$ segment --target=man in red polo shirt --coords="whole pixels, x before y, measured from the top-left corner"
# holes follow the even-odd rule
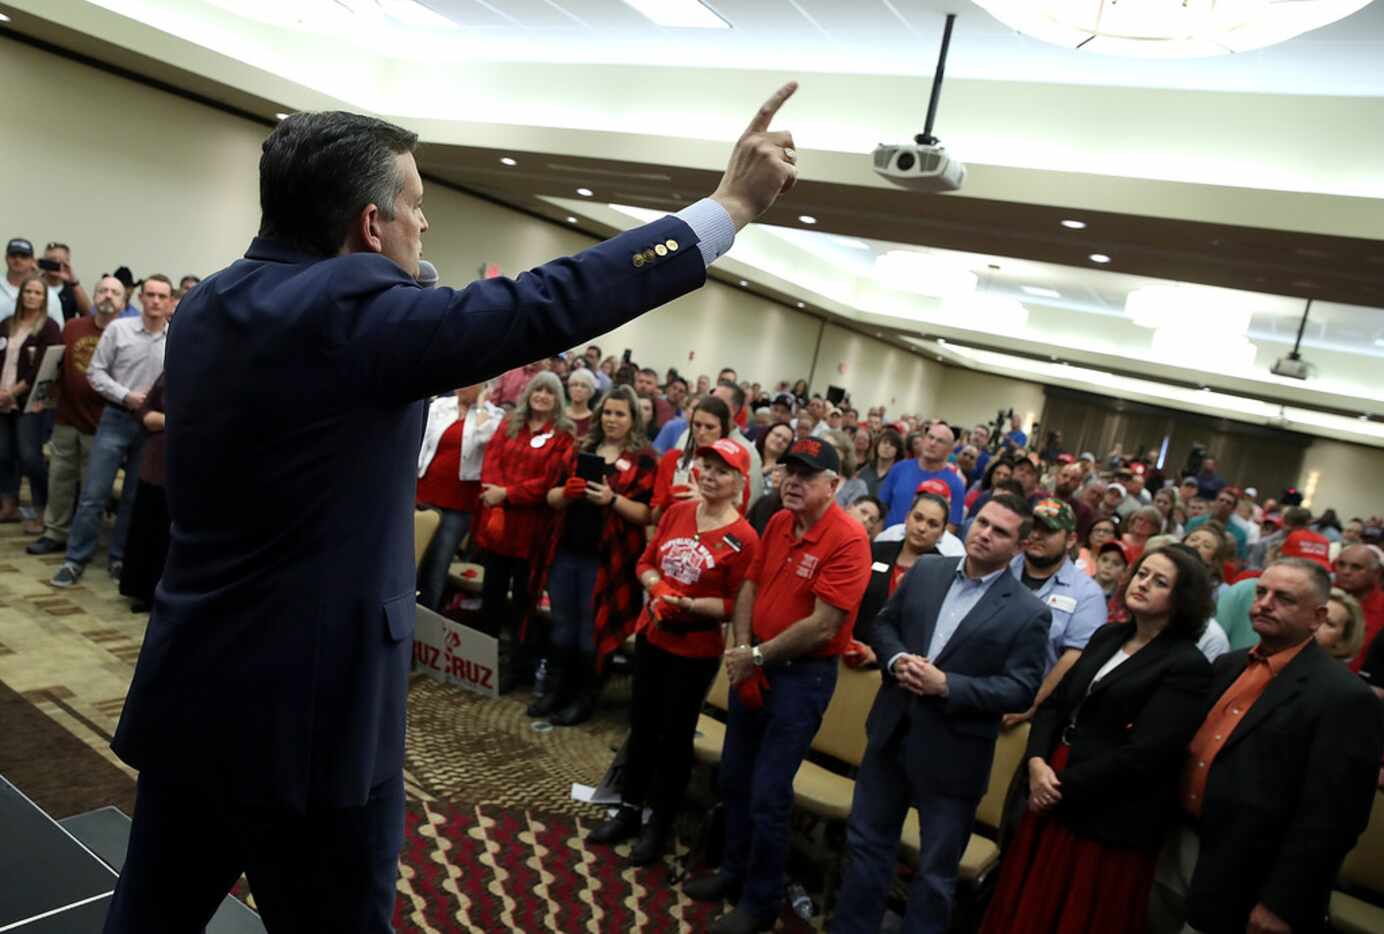
[[[779,486],[784,508],[770,519],[761,538],[761,548],[738,597],[734,619],[735,646],[724,654],[732,691],[721,769],[721,787],[726,813],[725,856],[718,873],[687,882],[683,892],[698,900],[729,900],[738,906],[711,925],[711,934],[736,934],[771,930],[782,903],[794,777],[818,729],[835,686],[838,657],[851,641],[855,615],[870,578],[871,552],[863,527],[834,502],[841,467],[835,448],[821,438],[798,439],[782,459],[786,472]]]

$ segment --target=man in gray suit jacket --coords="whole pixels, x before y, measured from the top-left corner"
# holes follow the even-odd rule
[[[1032,510],[1022,498],[1006,493],[992,498],[976,517],[966,538],[966,558],[924,557],[906,575],[871,627],[871,645],[887,674],[867,721],[868,747],[857,777],[847,836],[848,863],[831,931],[838,933],[879,931],[904,819],[910,806],[916,807],[921,821],[920,868],[910,891],[903,929],[910,933],[947,931],[959,862],[968,841],[976,809],[988,783],[1001,714],[1028,709],[1042,679],[1050,617],[1047,607],[1005,570],[1022,548],[1032,528]]]

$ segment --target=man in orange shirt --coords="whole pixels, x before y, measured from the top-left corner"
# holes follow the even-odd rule
[[[1223,655],[1215,663],[1206,720],[1192,741],[1179,792],[1187,820],[1175,842],[1167,847],[1160,862],[1154,894],[1154,930],[1179,930],[1183,918],[1195,932],[1269,934],[1320,930],[1334,879],[1343,859],[1368,823],[1384,741],[1384,713],[1370,689],[1318,646],[1312,636],[1325,618],[1332,581],[1320,564],[1300,557],[1272,562],[1258,581],[1250,620],[1261,641],[1257,647]]]
[[[732,692],[720,773],[726,817],[725,857],[718,873],[687,882],[683,890],[689,897],[709,901],[730,900],[737,908],[712,924],[711,934],[744,934],[771,930],[781,908],[795,775],[819,727],[837,680],[837,658],[851,642],[854,618],[871,576],[871,548],[862,526],[834,502],[840,474],[839,454],[825,439],[807,438],[796,441],[782,459],[786,471],[780,489],[784,507],[769,520],[761,539],[761,547],[738,596],[734,617],[735,645],[724,656]]]

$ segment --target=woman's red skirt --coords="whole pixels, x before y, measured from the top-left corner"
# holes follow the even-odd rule
[[[1154,876],[1156,852],[1113,847],[1074,835],[1057,817],[1027,811],[1004,855],[1000,875],[981,934],[1099,934],[1146,931],[1148,902]],[[1049,764],[1058,773],[1064,768],[1070,748],[1060,743]]]

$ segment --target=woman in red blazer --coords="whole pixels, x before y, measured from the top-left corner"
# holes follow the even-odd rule
[[[485,571],[482,595],[482,617],[497,633],[502,624],[512,632],[510,664],[501,668],[500,692],[511,690],[518,679],[532,677],[532,660],[539,654],[539,628],[525,625],[538,593],[530,590],[533,567],[545,557],[552,516],[545,499],[551,473],[572,448],[571,422],[564,416],[565,394],[557,375],[544,371],[533,376],[515,407],[490,442],[481,471],[481,489],[476,541],[484,553],[482,561]],[[506,602],[512,589],[512,605]]]

